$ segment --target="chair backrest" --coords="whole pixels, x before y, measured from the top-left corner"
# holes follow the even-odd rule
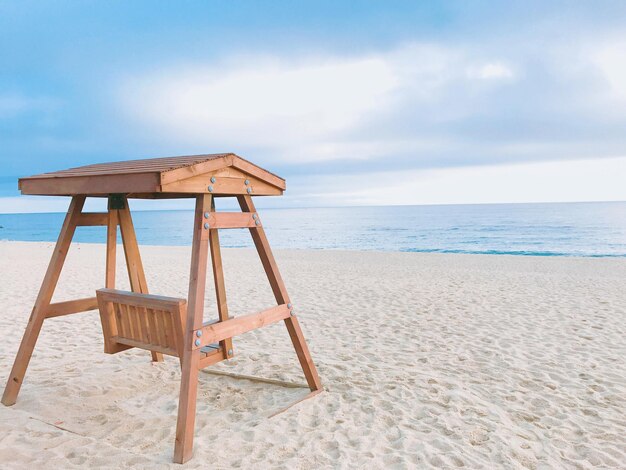
[[[131,347],[136,347],[182,358],[183,344],[183,326],[186,315],[186,300],[182,299],[130,292],[112,289],[101,289],[96,291],[105,342],[105,353],[115,353]]]

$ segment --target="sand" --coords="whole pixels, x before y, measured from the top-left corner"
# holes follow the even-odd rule
[[[105,355],[97,311],[46,320],[17,403],[11,407],[0,406],[0,468],[271,468],[306,469],[329,468],[626,468],[626,260],[293,250],[277,251],[276,255],[326,391],[271,418],[274,413],[308,393],[284,325],[277,324],[235,339],[235,358],[200,373],[194,459],[183,467],[172,464],[180,366],[174,358],[151,365],[147,351],[133,350],[115,355]],[[51,243],[0,242],[0,382],[4,385],[51,252]],[[232,315],[248,313],[273,305],[273,299],[256,255],[248,249],[225,249],[224,254],[227,286]],[[88,296],[103,284],[103,245],[73,245],[54,300]],[[142,247],[151,292],[186,297],[189,247]],[[272,379],[297,385],[290,386],[210,373],[214,371]],[[215,316],[215,299],[208,288],[205,319]],[[120,288],[128,288],[120,257]]]

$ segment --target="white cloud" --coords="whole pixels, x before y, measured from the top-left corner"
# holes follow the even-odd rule
[[[513,69],[501,63],[495,63],[489,63],[478,66],[472,66],[467,69],[467,74],[468,78],[475,79],[493,80],[498,79],[509,79],[514,77]]]
[[[388,63],[376,56],[344,61],[331,60],[300,64],[288,64],[277,61],[269,61],[223,70],[221,66],[193,68],[159,77],[141,77],[126,83],[122,95],[127,111],[139,122],[182,138],[195,140],[244,141],[258,145],[275,146],[280,143],[315,139],[353,126],[362,118],[384,106],[388,93],[397,86],[397,81]]]
[[[293,199],[292,204],[296,206],[314,201],[321,205],[336,205],[337,200],[346,205],[444,204],[542,202],[609,201],[626,200],[626,186],[623,179],[626,174],[626,157],[602,159],[546,162],[434,169],[376,172],[345,175],[317,176],[314,186],[308,181],[291,178],[288,195]],[[301,189],[315,187],[314,192],[306,192]]]
[[[614,94],[621,99],[626,99],[626,41],[615,41],[600,47],[593,56],[593,60],[599,68]]]
[[[420,108],[433,119],[455,119],[473,112],[474,108],[458,91],[471,82],[467,70],[474,70],[477,78],[511,78],[513,72],[501,62],[474,61],[468,52],[429,44],[408,44],[380,54],[348,58],[333,57],[322,59],[316,57],[293,59],[243,57],[207,66],[169,67],[157,73],[141,74],[125,79],[119,90],[117,103],[133,126],[140,126],[150,138],[183,143],[187,147],[231,149],[256,147],[266,149],[277,160],[320,161],[336,159],[378,157],[391,154],[398,148],[432,149],[435,138],[424,142],[416,135],[381,139],[361,129],[386,117],[397,115],[407,109],[412,113]],[[437,145],[446,147],[446,143],[439,139]],[[347,148],[364,150],[348,153]],[[373,141],[378,145],[368,147]]]

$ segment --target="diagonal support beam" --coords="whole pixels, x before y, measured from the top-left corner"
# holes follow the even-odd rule
[[[276,300],[279,305],[285,304],[290,305],[289,297],[272,252],[266,234],[261,224],[249,230],[274,294]],[[285,324],[302,368],[306,379],[311,391],[320,390],[322,386],[317,370],[311,356],[299,323],[295,315],[291,315],[285,319]],[[236,197],[243,212],[257,213],[251,196],[246,195]]]
[[[124,208],[117,210],[117,214],[121,233],[128,272],[132,291],[134,292],[148,294],[148,288],[141,258],[138,244],[127,199],[124,197]],[[151,351],[152,361],[159,362],[163,362],[163,356],[160,352]]]
[[[85,196],[73,196],[58,238],[53,254],[36,300],[13,366],[2,398],[2,403],[7,406],[13,405],[15,403],[44,320],[52,298],[76,228],[85,200]]]

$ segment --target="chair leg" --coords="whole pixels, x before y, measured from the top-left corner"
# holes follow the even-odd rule
[[[45,318],[46,310],[52,298],[74,234],[85,200],[85,196],[74,196],[71,202],[56,245],[28,323],[6,386],[2,399],[4,405],[9,406],[15,403],[37,340]]]

